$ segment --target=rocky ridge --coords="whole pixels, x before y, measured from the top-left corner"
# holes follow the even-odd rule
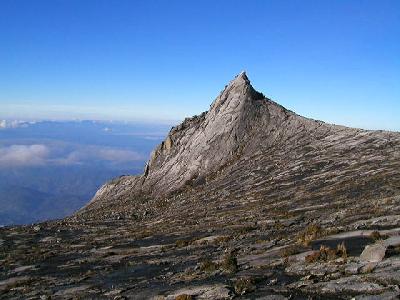
[[[80,297],[150,299],[294,299],[322,298],[394,299],[399,296],[400,237],[400,133],[383,131],[369,131],[328,124],[299,116],[267,98],[252,87],[246,74],[242,71],[222,92],[212,104],[209,111],[185,121],[172,129],[164,141],[153,152],[142,176],[122,176],[104,185],[88,205],[69,218],[30,227],[3,228],[0,232],[0,245],[3,254],[0,287],[2,297],[18,299],[22,294],[32,297]]]

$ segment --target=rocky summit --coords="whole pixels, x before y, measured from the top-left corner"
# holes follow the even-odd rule
[[[13,299],[222,299],[399,299],[400,287],[400,132],[370,131],[328,124],[300,116],[284,108],[253,88],[243,71],[231,81],[211,105],[209,111],[185,120],[171,130],[167,137],[153,152],[141,176],[122,176],[106,183],[86,206],[69,218],[27,226],[0,228],[0,299]]]

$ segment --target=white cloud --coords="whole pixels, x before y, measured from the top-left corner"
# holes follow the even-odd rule
[[[50,152],[47,146],[40,144],[34,144],[32,145],[12,145],[0,148],[0,166],[27,166],[42,165],[46,163],[46,160]]]
[[[143,158],[141,155],[134,151],[127,150],[111,149],[103,148],[98,150],[96,154],[97,154],[98,158],[109,161],[120,162],[125,162],[142,160]]]
[[[64,145],[49,144],[49,145],[38,144],[28,145],[17,145],[13,145],[0,147],[0,167],[14,167],[48,165],[66,165],[83,164],[95,162],[102,162],[112,164],[130,163],[137,161],[143,161],[147,158],[135,151],[109,147],[89,145],[84,147],[80,145],[67,150]]]
[[[34,122],[28,122],[20,120],[1,120],[0,123],[0,129],[17,128],[23,127],[27,127],[30,125],[36,123]]]
[[[145,160],[144,156],[134,151],[106,147],[94,146],[88,146],[86,147],[82,147],[69,153],[66,157],[60,158],[56,160],[59,164],[81,164],[85,162],[92,161],[103,161],[115,163],[132,162],[136,161]]]

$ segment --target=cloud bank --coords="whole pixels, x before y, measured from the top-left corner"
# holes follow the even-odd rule
[[[0,129],[18,128],[23,127],[27,127],[30,125],[34,124],[36,123],[32,121],[30,122],[18,120],[10,120],[12,121],[4,120],[0,120]]]
[[[69,153],[65,158],[61,158],[60,161],[63,164],[80,164],[86,161],[104,161],[116,163],[120,163],[137,161],[144,160],[144,156],[134,151],[128,150],[123,150],[114,148],[94,146],[88,146],[86,147],[82,147]]]
[[[45,164],[50,152],[47,146],[40,144],[34,144],[32,145],[13,145],[5,147],[0,148],[0,166],[28,166],[41,165]]]
[[[93,162],[100,162],[112,164],[119,164],[145,160],[144,156],[135,151],[108,147],[88,145],[89,146],[78,146],[68,150],[63,149],[59,146],[39,144],[34,144],[30,145],[12,145],[0,147],[0,167],[16,167],[31,166],[54,165],[64,165],[83,164]]]

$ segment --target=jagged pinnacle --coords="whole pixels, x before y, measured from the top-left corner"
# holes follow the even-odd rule
[[[249,94],[251,94],[254,90],[247,76],[245,71],[242,71],[231,81],[229,83],[221,93],[214,101],[211,105],[210,110],[210,114],[214,113],[218,113],[223,105],[228,106],[231,101],[239,102],[243,102],[247,100]]]
[[[245,80],[249,81],[249,80],[247,76],[246,71],[242,70],[244,71],[242,71],[235,77],[240,78],[241,78]]]
[[[236,85],[243,84],[250,85],[250,81],[248,77],[247,76],[246,71],[241,71],[230,83],[230,85]]]

